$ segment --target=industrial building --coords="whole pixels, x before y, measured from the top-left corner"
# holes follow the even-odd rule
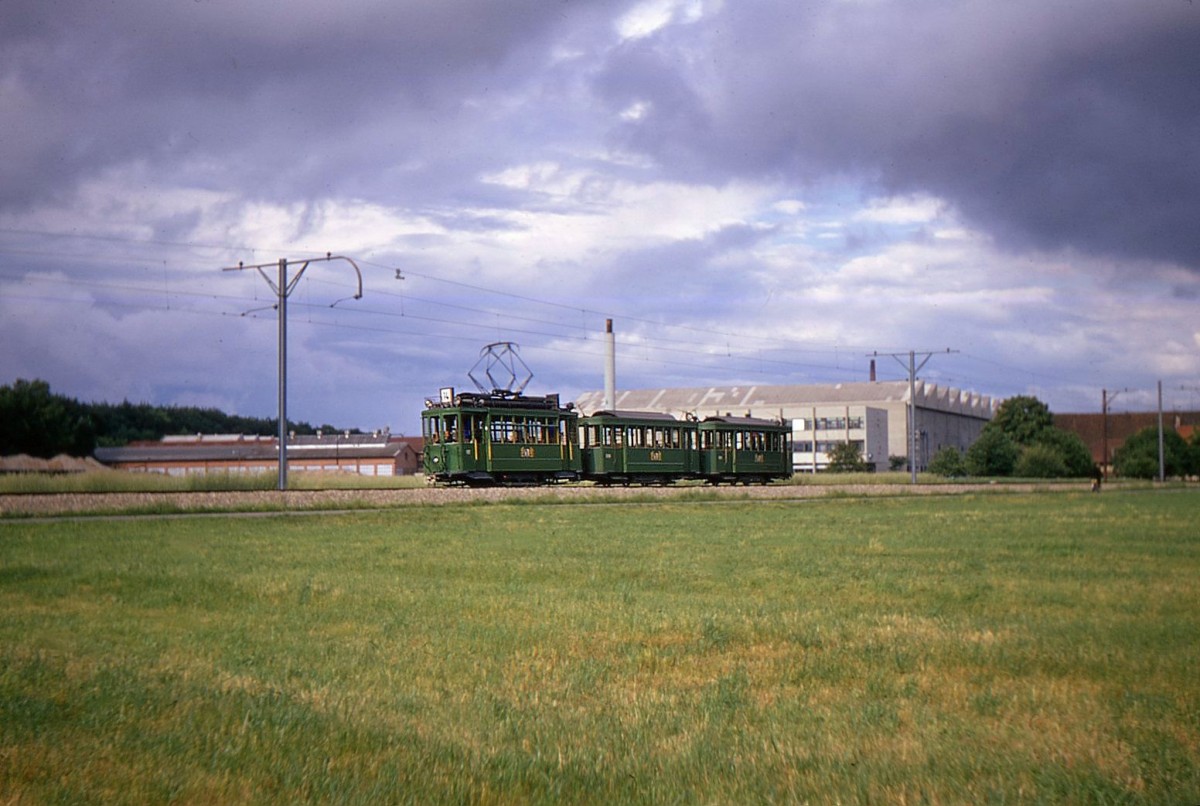
[[[834,442],[858,442],[863,458],[881,472],[889,469],[890,457],[908,458],[910,385],[907,380],[810,385],[764,386],[731,386],[615,391],[614,409],[665,412],[677,417],[733,414],[793,421],[794,465],[796,472],[820,471],[828,465],[828,449]],[[986,395],[915,381],[916,469],[923,470],[941,447],[952,446],[965,452],[994,415],[999,402]],[[604,391],[587,391],[575,399],[575,406],[586,415],[604,409]]]
[[[168,436],[157,442],[138,442],[125,447],[97,448],[94,458],[109,467],[135,472],[159,473],[173,476],[210,473],[257,473],[278,471],[279,452],[277,437],[234,434]],[[413,474],[420,469],[421,438],[394,437],[385,431],[373,434],[321,433],[311,436],[292,436],[287,440],[288,472],[338,472],[380,477]]]

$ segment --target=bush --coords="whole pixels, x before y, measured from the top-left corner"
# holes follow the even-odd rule
[[[944,446],[934,456],[929,465],[928,470],[933,474],[949,478],[967,476],[967,465],[962,453],[955,446]]]
[[[975,476],[1011,476],[1018,457],[1018,449],[1016,445],[1003,430],[989,423],[983,430],[980,436],[969,448],[966,455],[966,465],[969,474]]]
[[[862,458],[862,447],[859,443],[842,441],[832,445],[828,453],[829,461],[827,469],[831,472],[864,472],[870,469],[870,465]]]
[[[1157,478],[1159,471],[1158,430],[1155,425],[1134,433],[1113,455],[1113,467],[1117,475],[1122,477],[1150,479]],[[1165,474],[1169,477],[1184,476],[1193,471],[1191,447],[1175,430],[1168,428],[1163,433]]]
[[[1078,434],[1065,431],[1056,427],[1051,427],[1041,432],[1032,445],[1046,447],[1055,453],[1064,466],[1062,476],[1083,478],[1092,475],[1094,464],[1089,449]],[[1018,475],[1024,475],[1018,471]]]
[[[1069,470],[1060,453],[1054,447],[1043,444],[1035,444],[1023,449],[1014,467],[1014,475],[1026,478],[1060,478],[1074,475]]]

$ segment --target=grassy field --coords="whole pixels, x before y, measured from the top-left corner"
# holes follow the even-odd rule
[[[54,475],[37,473],[0,475],[0,494],[50,494],[140,492],[189,492],[277,490],[278,478],[275,472],[250,474],[209,473],[179,476],[106,470],[83,473]],[[300,472],[288,476],[288,488],[294,490],[357,489],[393,489],[425,486],[424,476],[367,477],[351,473]]]
[[[664,502],[626,505],[507,505],[419,507],[344,515],[0,523],[0,803],[454,802],[491,803],[1200,803],[1200,495],[1187,491],[764,502]]]

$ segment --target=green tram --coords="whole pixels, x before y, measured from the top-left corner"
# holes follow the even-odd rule
[[[678,479],[699,477],[700,463],[698,432],[695,421],[680,421],[666,413],[600,411],[580,419],[580,443],[583,459],[583,474],[585,478],[603,484],[655,483],[664,484]]]
[[[764,483],[792,476],[791,427],[785,422],[731,416],[681,420],[661,412],[602,411],[581,418],[571,405],[562,406],[557,395],[529,397],[507,392],[455,394],[453,389],[443,389],[439,400],[428,400],[422,418],[425,475],[430,483],[478,485],[532,485],[584,479],[600,484],[665,484],[689,478],[715,483]]]
[[[581,477],[581,461],[576,430],[578,415],[571,406],[561,406],[558,395],[531,397],[499,392],[491,394],[455,393],[453,389],[443,389],[439,401],[427,400],[422,416],[424,444],[424,470],[429,481],[483,486],[496,484],[529,485],[576,480]]]
[[[791,426],[785,422],[746,417],[721,416],[708,418],[697,424],[700,447],[699,453],[700,475],[712,483],[767,483],[772,480],[790,478],[793,472],[793,451]]]

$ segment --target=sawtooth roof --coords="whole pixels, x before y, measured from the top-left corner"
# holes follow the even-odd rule
[[[702,415],[717,411],[738,413],[751,408],[906,403],[910,400],[908,381],[884,381],[807,385],[749,385],[628,390],[618,390],[615,405],[622,410],[689,411]],[[991,419],[999,402],[988,396],[917,380],[916,386],[917,407]],[[575,407],[586,414],[603,408],[604,391],[586,391],[575,400]]]

